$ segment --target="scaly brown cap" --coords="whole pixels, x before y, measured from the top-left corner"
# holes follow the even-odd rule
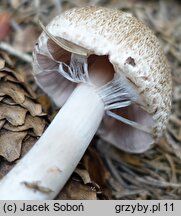
[[[161,134],[166,125],[170,111],[171,105],[172,83],[170,70],[169,66],[157,39],[150,29],[130,14],[114,9],[91,6],[87,7],[71,9],[56,17],[48,24],[47,29],[53,36],[64,39],[82,47],[97,55],[107,55],[116,73],[124,74],[127,79],[135,88],[143,100],[142,108],[134,107],[124,111],[128,114],[132,113],[132,120],[138,120],[141,124],[148,116],[144,118],[147,114],[152,117],[154,123],[154,138],[157,139]],[[70,58],[70,54],[66,51],[60,51],[60,47],[58,47],[51,41],[47,35],[43,32],[38,40],[38,44],[35,49],[34,56],[34,67],[37,79],[40,84],[53,98],[58,105],[62,105],[75,86],[75,84],[71,84],[62,77],[58,78],[56,73],[47,73],[43,77],[38,75],[45,69],[49,69],[54,68],[53,61],[47,62],[50,58],[62,60]],[[128,129],[124,130],[120,129],[113,130],[114,127],[104,126],[104,139],[111,142],[121,148],[131,152],[141,152],[147,150],[152,143],[151,139],[146,143],[138,144],[139,147],[135,147],[137,144],[140,134],[134,136]],[[127,141],[119,137],[124,132],[131,138],[126,137]],[[142,112],[144,117],[139,119]],[[66,96],[62,92],[67,92]],[[61,91],[61,98],[59,97]]]

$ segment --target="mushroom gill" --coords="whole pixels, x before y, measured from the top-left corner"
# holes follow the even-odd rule
[[[47,45],[47,51],[42,54],[40,49],[33,58],[36,60],[39,67],[35,69],[36,72],[35,77],[37,78],[38,82],[49,95],[53,98],[55,103],[60,107],[64,104],[79,82],[86,82],[92,85],[92,84],[100,88],[98,91],[105,104],[106,114],[103,119],[99,132],[100,136],[105,140],[111,143],[117,147],[125,151],[137,153],[143,152],[149,148],[152,143],[153,145],[152,129],[154,122],[152,116],[148,113],[140,106],[142,102],[134,86],[126,78],[126,77],[115,74],[114,67],[109,60],[109,56],[99,56],[95,54],[86,57],[74,54],[72,54],[56,44],[55,42],[48,38]],[[73,69],[73,73],[69,71]]]

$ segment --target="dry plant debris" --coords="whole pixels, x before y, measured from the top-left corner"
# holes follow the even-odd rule
[[[2,160],[0,171],[1,171],[3,164],[6,161],[12,162],[16,160],[20,157],[22,145],[24,145],[24,141],[32,136],[38,138],[43,132],[46,125],[46,120],[45,115],[42,111],[41,105],[36,103],[35,99],[32,96],[27,90],[25,80],[23,73],[17,72],[6,67],[5,62],[0,69],[0,93],[1,97],[0,106],[0,120],[1,124],[0,139],[0,150],[1,162]]]
[[[52,104],[48,97],[44,95],[34,82],[30,74],[32,70],[30,66],[32,49],[38,35],[41,30],[38,24],[39,17],[45,25],[56,15],[69,8],[76,6],[83,6],[91,4],[96,4],[110,7],[114,7],[132,13],[144,22],[152,29],[159,39],[169,60],[172,69],[173,81],[173,105],[169,123],[166,131],[163,137],[157,145],[152,149],[141,155],[128,154],[117,150],[97,137],[92,142],[92,146],[88,149],[81,162],[62,192],[57,197],[57,199],[181,199],[181,86],[181,18],[180,14],[181,8],[181,2],[175,0],[171,1],[161,0],[157,1],[129,0],[73,0],[57,1],[53,0],[37,1],[7,0],[9,1],[1,1],[0,18],[0,129],[0,178],[5,175],[19,157],[23,155],[31,148],[43,131],[47,121],[42,111],[42,109],[48,113],[51,120],[56,113],[56,109]]]

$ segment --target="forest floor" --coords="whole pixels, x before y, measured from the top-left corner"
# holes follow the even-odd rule
[[[39,18],[45,25],[56,15],[61,13],[65,10],[76,6],[97,5],[116,8],[131,13],[150,27],[159,39],[170,64],[173,78],[173,98],[172,111],[167,128],[159,143],[156,143],[155,147],[142,154],[129,154],[115,148],[101,139],[98,135],[95,136],[84,156],[71,178],[57,198],[58,199],[181,199],[181,12],[181,5],[180,1],[162,0],[157,1],[131,0],[89,0],[85,1],[81,0],[35,0],[31,1],[25,0],[0,0],[0,67],[6,62],[7,66],[17,71],[23,71],[26,76],[26,81],[36,93],[37,100],[42,106],[44,112],[48,114],[48,118],[52,120],[56,113],[57,109],[50,100],[37,86],[34,81],[32,76],[31,55],[33,47],[41,31],[38,21]],[[0,175],[1,173],[1,160],[0,162]]]

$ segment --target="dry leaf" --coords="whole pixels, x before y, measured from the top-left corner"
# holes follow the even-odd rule
[[[7,161],[4,161],[6,160],[2,157],[0,157],[0,181],[1,179],[1,178],[7,174],[9,170],[9,164],[11,164]]]
[[[9,13],[5,11],[3,12],[1,12],[0,15],[0,40],[2,40],[6,38],[10,31],[10,26],[11,18]]]
[[[42,95],[37,98],[38,103],[40,103],[44,111],[44,112],[48,113],[49,110],[51,106],[51,101],[49,97],[45,95]]]
[[[3,103],[7,104],[12,106],[17,104],[17,103],[13,101],[10,97],[4,97],[3,99]]]
[[[0,157],[0,179],[8,173],[12,167],[13,167],[14,163],[10,163],[2,157]]]
[[[87,151],[87,155],[86,153],[83,158],[83,163],[90,176],[91,180],[95,182],[99,185],[101,189],[106,188],[106,184],[108,177],[109,179],[109,174],[100,156],[94,149],[89,147]]]
[[[0,120],[5,119],[10,123],[15,126],[21,125],[24,124],[26,114],[27,110],[19,106],[11,106],[6,104],[0,103]]]
[[[21,105],[29,111],[32,116],[37,116],[44,115],[42,112],[42,107],[41,105],[36,103],[31,99],[26,97],[25,100]]]
[[[5,72],[4,68],[1,72],[0,70],[0,76],[1,80],[3,77],[5,81],[9,81],[17,83],[21,83],[22,82],[18,80],[17,77],[19,75],[13,76],[12,72],[10,75],[10,73],[8,74],[6,70]]]
[[[56,199],[65,200],[97,200],[97,195],[96,191],[93,190],[88,186],[76,181],[72,180],[70,180],[64,187],[63,189],[57,197]]]
[[[10,81],[16,83],[20,83],[15,77],[8,75],[5,76],[5,81]]]
[[[1,80],[0,85],[0,96],[4,96],[7,95],[11,97],[16,103],[21,104],[25,101],[25,95],[27,95],[27,94],[24,89],[23,90],[21,86],[14,83],[8,82],[2,82]]]
[[[5,122],[5,120],[0,120],[0,130],[2,128]]]
[[[21,151],[21,145],[23,140],[27,134],[27,132],[15,132],[7,131],[3,129],[3,130],[0,131],[0,155],[4,157],[5,158],[10,162],[11,162],[19,158]]]
[[[34,137],[28,136],[26,136],[24,140],[23,138],[23,142],[21,148],[21,157],[23,157],[33,146],[36,142],[38,140]],[[4,159],[0,159],[0,179],[4,176],[13,168],[16,163],[14,161],[14,163],[12,162],[10,163]]]
[[[20,157],[20,155],[22,156],[36,143],[37,139],[43,132],[46,123],[46,119],[43,115],[41,105],[37,103],[35,99],[33,99],[36,95],[31,88],[30,84],[25,82],[25,70],[14,71],[14,70],[4,67],[3,69],[3,61],[2,63],[0,73],[0,90],[0,139],[0,178],[7,174],[7,173],[15,164]],[[44,190],[43,187],[39,189]],[[42,117],[36,117],[40,115]]]
[[[42,113],[42,106],[39,104],[34,102],[31,98],[25,97],[25,101],[20,105],[28,110],[26,111],[29,111],[32,116],[44,116],[45,114],[46,113]],[[18,104],[11,99],[12,98],[7,97],[6,97],[3,99],[3,103],[10,105],[15,105]]]
[[[30,136],[27,135],[23,143],[21,151],[21,157],[23,157],[33,146],[36,142],[37,140],[37,138]]]
[[[7,64],[12,67],[16,66],[15,65],[15,60],[9,57],[11,56],[7,55],[9,54],[4,51],[2,50],[1,49],[0,54],[2,58],[3,59],[4,59]],[[2,70],[1,68],[0,70]]]
[[[24,90],[25,88],[28,93],[28,97],[33,98],[31,99],[36,99],[37,97],[36,93],[34,92],[31,86],[30,86],[26,83],[22,83],[22,85],[24,88]]]
[[[19,82],[24,83],[25,81],[25,76],[24,72],[20,70],[16,71],[13,70],[6,67],[5,68],[4,67],[2,71],[11,75],[16,78],[16,82]]]
[[[27,114],[24,124],[20,126],[14,126],[9,123],[5,123],[4,128],[11,131],[24,131],[29,129],[33,129],[34,132],[36,136],[41,136],[44,130],[45,126],[45,119],[38,117],[34,117],[28,114]]]
[[[4,72],[0,72],[0,80],[5,77],[8,75]]]

